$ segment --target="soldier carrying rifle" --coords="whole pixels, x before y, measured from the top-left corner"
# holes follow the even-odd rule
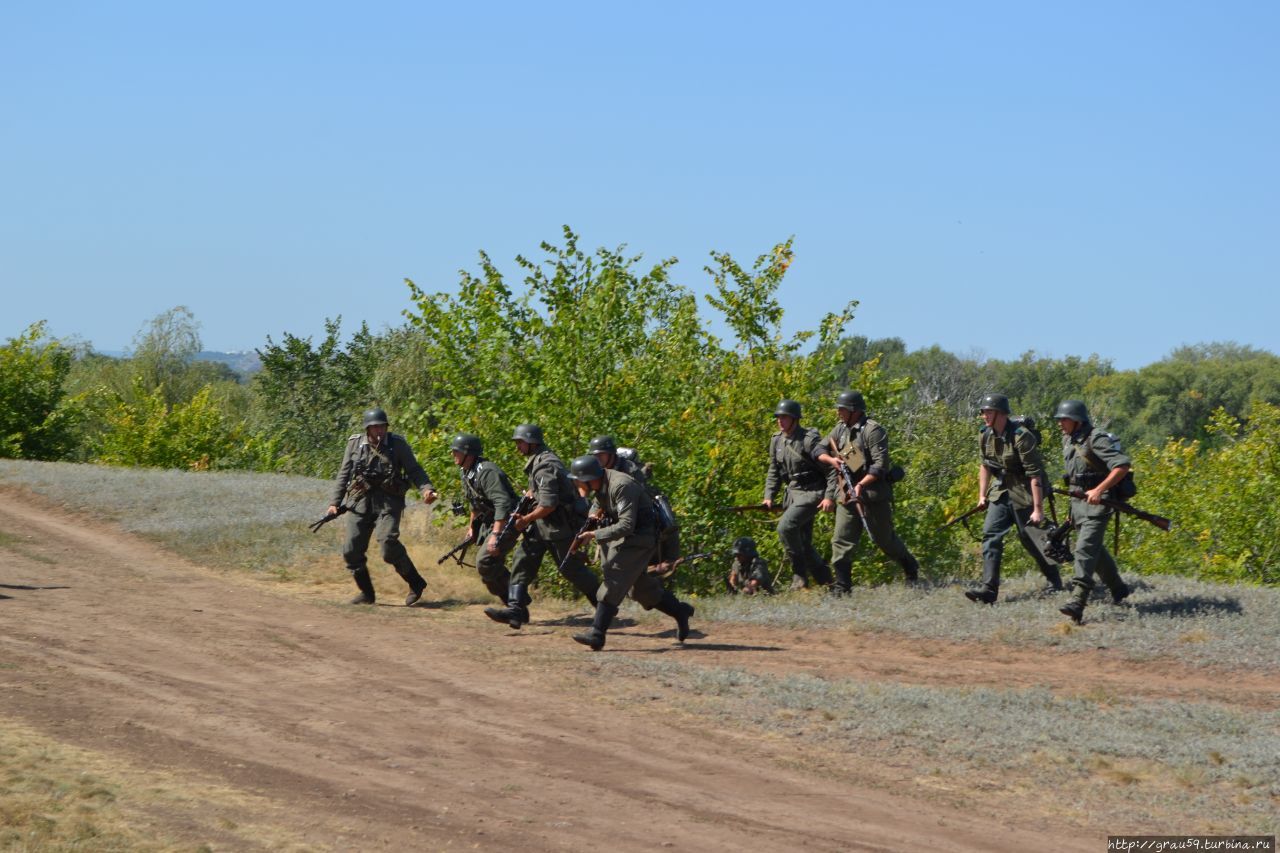
[[[813,451],[814,459],[834,468],[841,483],[840,499],[835,508],[836,516],[832,544],[832,562],[836,577],[831,591],[837,595],[847,595],[852,587],[851,562],[864,530],[879,550],[902,566],[907,584],[918,582],[919,563],[895,532],[892,517],[893,483],[900,479],[902,468],[890,465],[888,435],[882,425],[866,416],[864,396],[858,391],[846,391],[839,394],[836,402],[838,421],[823,443]]]
[[[470,508],[469,535],[467,542],[477,547],[476,568],[487,590],[505,604],[510,586],[510,576],[505,564],[505,557],[519,538],[512,520],[522,512],[528,512],[532,507],[532,499],[518,501],[508,476],[497,464],[482,455],[483,445],[479,436],[463,433],[453,439],[450,448],[454,463],[458,467],[464,494]]]
[[[405,506],[405,495],[410,484],[418,488],[426,505],[435,502],[437,495],[430,480],[403,436],[389,432],[387,415],[381,407],[365,411],[363,418],[364,431],[348,438],[341,464],[335,479],[333,494],[326,519],[347,513],[346,532],[343,547],[343,558],[360,592],[351,604],[374,604],[375,592],[368,569],[366,553],[371,536],[376,535],[384,561],[393,566],[411,589],[404,603],[409,607],[418,603],[427,585],[399,539],[399,525]]]

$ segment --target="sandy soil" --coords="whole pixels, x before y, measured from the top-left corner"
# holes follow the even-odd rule
[[[645,708],[609,700],[613,686],[590,671],[591,653],[570,641],[583,619],[539,620],[519,634],[492,624],[474,607],[451,610],[400,607],[401,588],[387,589],[376,608],[340,607],[195,565],[108,526],[32,504],[0,489],[0,531],[11,545],[0,551],[0,716],[16,720],[64,743],[109,754],[135,766],[224,786],[273,804],[271,820],[288,837],[319,849],[698,850],[1105,850],[1105,835],[1066,824],[1060,813],[976,813],[884,767],[851,768],[842,780],[781,758],[779,746],[685,715],[658,721]],[[1264,679],[1235,675],[1228,686],[1201,671],[1087,655],[1091,682],[1081,684],[1081,655],[1011,651],[978,667],[977,650],[959,645],[852,632],[801,632],[703,624],[706,633],[677,648],[669,631],[633,622],[613,633],[604,654],[662,652],[687,663],[923,684],[1043,685],[1060,692],[1098,690],[1277,707],[1277,687]],[[151,815],[166,833],[219,845],[206,824],[192,827],[184,815]],[[221,801],[214,807],[229,825],[263,818],[235,811],[252,807]]]

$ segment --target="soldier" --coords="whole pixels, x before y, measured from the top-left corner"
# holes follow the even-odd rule
[[[1071,488],[1085,490],[1085,499],[1071,498],[1071,521],[1076,530],[1072,600],[1060,608],[1060,612],[1079,625],[1093,588],[1095,570],[1110,591],[1115,604],[1121,603],[1131,592],[1121,577],[1114,559],[1105,547],[1106,527],[1113,510],[1099,502],[1104,499],[1119,500],[1126,496],[1111,492],[1125,481],[1131,470],[1131,460],[1123,451],[1114,436],[1093,427],[1085,403],[1079,400],[1066,400],[1059,404],[1054,414],[1063,436],[1064,477]]]
[[[813,526],[818,510],[829,511],[834,507],[834,471],[823,467],[816,459],[821,439],[818,431],[800,426],[801,406],[796,400],[780,400],[774,414],[779,431],[771,437],[768,469],[765,484],[763,506],[772,508],[782,483],[787,484],[783,513],[777,524],[778,535],[793,570],[792,590],[807,587],[811,575],[818,582],[826,586],[831,580],[830,570],[813,545]]]
[[[599,582],[580,556],[569,552],[584,513],[576,513],[577,493],[560,458],[545,446],[541,428],[533,423],[516,426],[513,436],[518,452],[528,459],[524,471],[528,478],[528,493],[534,497],[536,504],[533,510],[516,518],[517,530],[524,534],[514,552],[506,608],[486,608],[485,613],[492,619],[517,629],[529,621],[529,585],[535,580],[544,555],[551,551],[562,574],[594,607],[597,603],[595,595]]]
[[[505,566],[505,557],[517,541],[514,536],[506,537],[507,541],[500,548],[499,541],[508,516],[517,505],[517,499],[508,477],[498,465],[482,456],[482,442],[478,436],[460,433],[452,440],[451,449],[454,462],[459,469],[464,494],[471,508],[470,527],[472,540],[477,546],[476,568],[487,589],[505,603],[510,584],[509,573]]]
[[[652,465],[642,465],[636,450],[632,448],[619,448],[610,435],[600,435],[590,440],[588,452],[596,457],[606,470],[618,470],[637,480],[643,486],[652,503],[658,525],[658,542],[650,563],[659,568],[657,573],[661,576],[668,575],[680,556],[679,524],[665,496],[658,493],[649,480]]]
[[[403,437],[389,432],[387,415],[380,407],[365,411],[363,418],[364,432],[349,437],[337,476],[328,514],[335,515],[349,488],[354,501],[347,516],[343,553],[344,561],[361,593],[350,601],[354,604],[374,604],[375,592],[367,566],[366,552],[371,534],[376,534],[383,560],[394,567],[411,589],[404,603],[409,607],[419,602],[426,584],[399,539],[399,527],[409,482],[421,492],[424,504],[432,504],[437,496],[430,479]]]
[[[755,541],[749,537],[740,537],[733,543],[732,552],[734,557],[726,583],[729,592],[733,594],[753,595],[758,594],[773,594],[774,590],[767,562],[759,556]]]
[[[982,539],[983,568],[982,587],[965,591],[966,598],[977,603],[994,604],[998,597],[1004,538],[1016,526],[1019,541],[1036,562],[1047,583],[1044,592],[1062,591],[1063,587],[1058,564],[1048,560],[1027,531],[1028,524],[1039,526],[1044,520],[1043,503],[1048,486],[1037,434],[1025,425],[1012,422],[1008,397],[998,394],[988,394],[980,400],[979,407],[985,423],[980,432],[979,506],[986,509]]]
[[[604,522],[598,529],[582,532],[574,542],[579,546],[594,540],[601,545],[603,579],[598,592],[598,602],[592,628],[588,631],[574,636],[574,640],[597,651],[603,648],[607,631],[628,592],[645,610],[656,609],[673,618],[677,625],[677,641],[683,644],[689,633],[689,620],[696,610],[692,605],[681,602],[646,568],[656,544],[656,533],[651,501],[639,481],[617,470],[606,470],[594,455],[583,455],[573,461],[569,475],[577,484],[578,493],[585,498],[594,494],[594,510],[602,515]]]
[[[899,563],[909,584],[918,582],[919,563],[895,532],[892,517],[893,482],[900,476],[901,469],[891,468],[887,433],[882,425],[866,416],[864,396],[858,391],[846,391],[839,394],[836,401],[838,421],[825,440],[812,452],[815,459],[830,466],[834,475],[840,467],[846,467],[854,484],[852,499],[841,489],[842,499],[835,508],[836,514],[832,543],[832,560],[836,577],[832,592],[837,595],[847,595],[852,589],[851,563],[864,531],[856,503],[860,503],[872,541],[883,554]],[[837,493],[833,486],[830,495]]]

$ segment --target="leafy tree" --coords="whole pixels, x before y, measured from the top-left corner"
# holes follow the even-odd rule
[[[65,384],[73,359],[73,350],[46,336],[46,324],[42,321],[29,326],[23,333],[0,346],[0,456],[47,460],[63,458],[71,452],[77,439],[77,428],[84,414],[78,401],[67,397]]]
[[[276,448],[275,466],[280,470],[320,477],[330,476],[337,467],[344,439],[359,428],[360,410],[375,403],[370,387],[378,364],[377,341],[363,323],[345,346],[341,345],[339,319],[325,321],[325,338],[317,345],[286,332],[278,345],[269,337],[265,346],[257,351],[263,367],[252,379],[251,429],[259,440]]]
[[[200,390],[187,403],[167,404],[161,386],[147,393],[142,378],[137,378],[131,397],[140,402],[118,398],[105,414],[108,426],[98,445],[98,459],[109,464],[199,470],[232,466],[243,458],[246,439],[234,424],[228,423],[208,388]]]

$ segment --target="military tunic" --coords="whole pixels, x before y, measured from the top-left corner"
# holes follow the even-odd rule
[[[1105,547],[1107,523],[1114,511],[1103,504],[1093,505],[1081,499],[1071,498],[1071,518],[1076,530],[1073,583],[1077,586],[1076,598],[1083,606],[1092,588],[1095,571],[1115,598],[1122,598],[1128,594],[1128,588],[1122,580],[1113,557]],[[1112,435],[1082,423],[1071,435],[1063,437],[1064,475],[1071,488],[1087,491],[1099,485],[1114,468],[1132,463]],[[1103,497],[1114,498],[1109,491]]]
[[[367,569],[366,552],[371,535],[376,535],[383,560],[394,567],[414,592],[420,592],[426,585],[399,538],[399,526],[405,505],[404,495],[409,482],[421,491],[433,490],[432,483],[405,439],[398,434],[388,432],[380,448],[374,448],[365,433],[350,436],[345,447],[343,459],[334,482],[331,504],[338,505],[346,498],[348,490],[359,473],[371,487],[364,494],[347,501],[350,510],[347,514],[343,552],[344,563],[353,574]]]
[[[590,571],[581,555],[576,553],[565,560],[575,535],[581,527],[583,514],[576,511],[579,500],[576,489],[569,478],[564,464],[554,452],[542,447],[528,458],[524,470],[528,478],[528,490],[534,497],[536,506],[551,506],[555,511],[528,528],[515,549],[510,575],[512,584],[526,587],[534,582],[544,556],[548,551],[552,553],[558,568],[564,562],[562,574],[578,591],[589,599],[593,599],[599,582],[594,573]]]
[[[773,501],[783,485],[787,486],[783,513],[777,524],[779,538],[795,574],[807,583],[810,577],[822,584],[831,583],[830,570],[813,545],[813,525],[823,497],[833,497],[835,492],[835,472],[819,463],[816,458],[821,452],[818,430],[803,427],[797,423],[789,433],[777,432],[771,437],[768,468],[764,491],[764,500]]]
[[[1048,488],[1043,457],[1035,433],[1006,419],[1005,428],[998,433],[987,426],[982,427],[979,436],[981,462],[991,474],[986,495],[988,505],[984,518],[982,545],[983,565],[983,586],[992,593],[997,593],[1000,583],[1004,539],[1010,530],[1016,528],[1019,540],[1047,580],[1056,588],[1062,588],[1059,566],[1046,558],[1026,529],[1035,504],[1030,483],[1039,479],[1046,492]]]
[[[840,420],[814,452],[814,457],[829,453],[833,445],[837,456],[843,459],[855,484],[867,474],[877,477],[876,481],[862,488],[863,506],[873,542],[882,553],[905,566],[915,566],[915,560],[894,529],[892,514],[893,484],[887,480],[891,465],[887,432],[881,424],[864,415],[850,427]],[[856,509],[841,489],[833,487],[827,496],[838,500],[832,542],[832,563],[835,574],[835,589],[839,592],[850,592],[852,585],[851,571],[852,561],[864,531]],[[840,472],[832,468],[832,479],[839,485]],[[908,576],[913,577],[916,570],[908,568]]]
[[[510,542],[498,555],[490,554],[487,549],[487,541],[497,519],[506,519],[516,505],[517,499],[508,476],[496,463],[479,456],[469,469],[459,468],[463,490],[474,515],[472,532],[477,549],[476,563],[479,574],[487,589],[496,596],[505,600],[509,587],[510,577],[505,565],[506,554],[515,546],[516,538],[510,538]]]
[[[663,589],[661,581],[646,570],[656,545],[656,529],[651,500],[642,484],[628,475],[614,469],[605,471],[604,481],[595,496],[595,510],[601,512],[609,523],[595,530],[592,535],[601,546],[603,579],[596,597],[601,601],[617,607],[628,594],[648,611],[662,601]]]
[[[774,590],[772,580],[767,562],[757,555],[752,555],[748,561],[744,562],[736,558],[731,562],[729,575],[725,578],[729,593],[736,593],[751,594],[750,581],[756,581],[758,585],[755,593],[764,594],[772,594]],[[733,580],[735,573],[737,580],[736,586]]]

